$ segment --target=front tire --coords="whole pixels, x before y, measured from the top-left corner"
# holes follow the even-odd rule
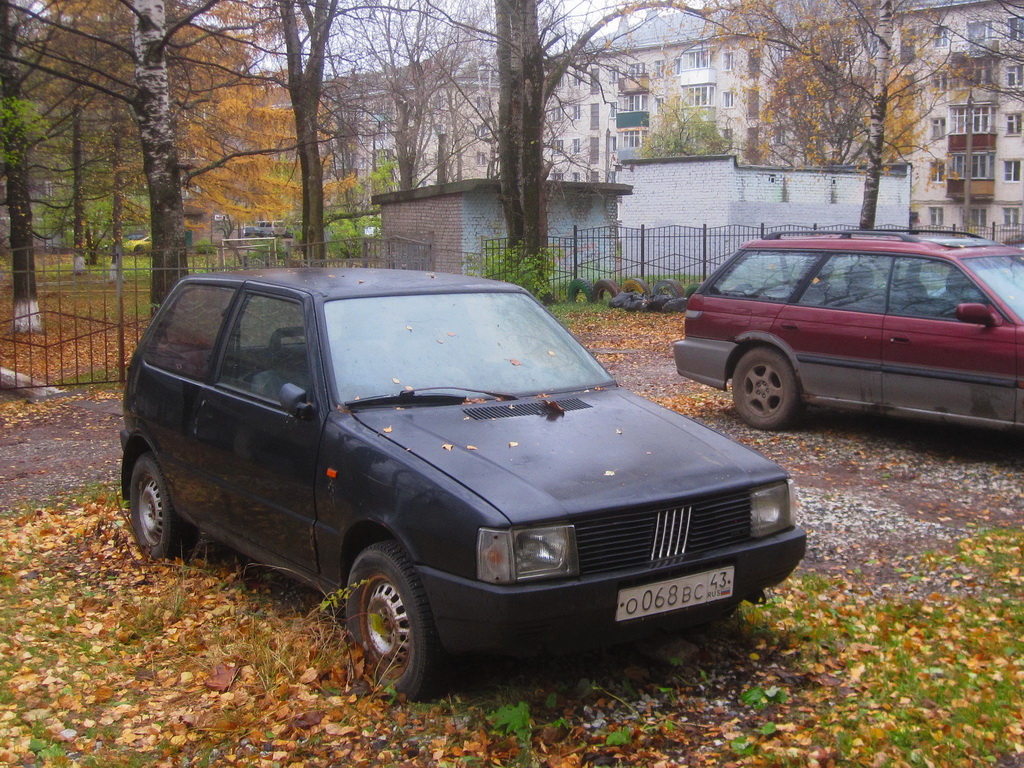
[[[803,408],[797,378],[787,359],[778,351],[762,347],[747,352],[740,360],[735,370],[732,385],[733,401],[740,415],[746,423],[755,428],[766,430],[780,430],[791,426],[798,420]]]
[[[444,656],[427,597],[413,563],[397,541],[385,541],[369,546],[358,555],[349,574],[351,593],[346,602],[346,625],[353,638],[363,648],[366,659],[376,681],[382,685],[392,685],[396,691],[414,700],[429,698],[441,677]]]
[[[146,453],[138,458],[133,468],[130,489],[130,509],[132,530],[137,543],[151,557],[157,559],[186,558],[194,548],[198,538],[198,531],[178,515],[175,509],[164,474],[151,453]]]

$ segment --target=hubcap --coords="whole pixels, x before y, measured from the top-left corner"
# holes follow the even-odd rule
[[[141,484],[139,496],[139,531],[147,546],[154,547],[160,543],[164,529],[163,502],[159,486],[154,478],[148,477]]]
[[[752,367],[746,378],[745,389],[747,401],[752,408],[764,414],[770,414],[779,408],[782,402],[784,394],[781,380],[776,372],[769,366],[763,364]]]
[[[407,665],[411,632],[410,621],[400,594],[393,584],[384,579],[372,580],[366,587],[367,593],[365,616],[365,631],[364,635],[368,648],[388,669],[388,678],[400,675]]]

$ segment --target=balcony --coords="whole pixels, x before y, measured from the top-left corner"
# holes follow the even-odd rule
[[[977,203],[990,202],[994,199],[995,181],[991,179],[972,179],[970,187],[972,201]],[[965,179],[950,179],[946,181],[947,189],[946,198],[957,201],[963,201],[965,196],[964,188],[965,184]]]
[[[695,85],[713,85],[717,83],[717,69],[709,67],[704,68],[681,70],[678,75],[680,87],[685,87]]]
[[[997,134],[991,133],[976,133],[972,135],[972,151],[995,151],[997,139]],[[950,134],[948,137],[948,151],[951,153],[962,153],[966,151],[967,145],[967,138],[966,134]]]
[[[649,93],[650,83],[650,78],[648,74],[637,74],[635,75],[620,75],[618,82],[618,90],[620,94]]]
[[[616,129],[623,129],[649,127],[649,111],[641,111],[625,112],[619,111],[616,115]]]

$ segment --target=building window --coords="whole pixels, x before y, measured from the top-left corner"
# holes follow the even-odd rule
[[[554,139],[551,144],[552,149],[559,154],[564,154],[564,139]]]
[[[932,226],[944,226],[944,209],[941,207],[929,207],[929,224]]]
[[[620,73],[615,69],[609,69],[609,83],[613,85],[617,85],[620,75]]]
[[[715,91],[715,86],[711,85],[703,85],[701,86],[692,86],[685,89],[683,95],[685,104],[694,107],[709,107],[714,105]]]
[[[476,134],[478,138],[485,139],[489,137],[489,130],[487,124],[482,124],[477,127]]]
[[[487,154],[482,152],[478,152],[476,156],[476,164],[479,166],[484,166],[488,165],[488,158]]]
[[[929,181],[934,182],[943,182],[945,179],[945,164],[941,161],[935,160],[930,163]]]
[[[722,60],[722,67],[723,71],[732,71],[734,67],[735,54],[731,51],[727,51],[723,53]]]
[[[1008,21],[1008,39],[1016,41],[1024,41],[1024,18],[1015,16],[1013,16]]]
[[[986,152],[972,154],[971,173],[969,178],[979,180],[994,180],[995,153]],[[967,178],[966,169],[966,154],[952,154],[950,158],[950,174],[953,178],[962,179]]]
[[[552,172],[551,177],[553,181],[562,181],[564,178],[564,173],[560,172]]]
[[[940,91],[944,91],[948,90],[948,74],[944,72],[938,72],[933,75],[932,84],[935,89]]]
[[[1004,172],[1004,181],[1011,182],[1021,182],[1021,160],[1003,160]]]
[[[722,138],[727,142],[730,147],[732,146],[733,138],[734,133],[732,128],[723,128],[721,131]]]
[[[599,130],[600,126],[600,103],[594,103],[590,105],[590,130]]]
[[[581,177],[579,172],[574,172],[571,174],[572,180],[573,182],[577,182],[581,181]]]
[[[478,111],[485,113],[489,111],[490,107],[490,102],[489,97],[483,96],[479,96],[476,101]]]
[[[931,139],[943,139],[946,135],[946,119],[942,117],[931,119]]]
[[[971,115],[971,129],[974,134],[987,134],[992,132],[993,121],[996,109],[990,105],[974,106]],[[951,127],[949,132],[953,134],[967,134],[968,121],[968,108],[964,106],[950,107],[950,117]]]
[[[643,143],[643,131],[639,130],[620,131],[621,142],[622,148],[629,148],[636,149],[641,147]]]
[[[704,49],[687,51],[677,62],[681,71],[700,69],[705,69],[711,67],[711,55],[710,50]]]
[[[631,77],[638,77],[646,74],[646,64],[642,63],[631,63],[628,67],[628,75]]]
[[[1009,87],[1019,87],[1024,81],[1024,67],[1020,64],[1007,65],[1006,72],[1006,85]]]
[[[609,104],[609,117],[612,121],[616,118],[618,109],[617,104]]]
[[[1021,209],[1017,207],[1010,207],[1006,208],[1003,208],[1003,224],[1006,226],[1019,226],[1021,222]]]
[[[972,208],[970,212],[970,225],[973,227],[984,227],[988,225],[987,216],[987,208]]]
[[[1006,133],[1009,135],[1020,135],[1022,130],[1022,113],[1011,113],[1006,115]]]
[[[731,91],[723,91],[721,95],[722,99],[722,106],[725,108],[730,108],[734,106],[734,93]]]
[[[589,161],[594,164],[600,160],[600,136],[591,136],[589,142]]]
[[[631,94],[620,97],[620,109],[624,112],[635,112],[647,110],[647,94]]]
[[[973,22],[968,22],[966,29],[968,40],[973,42],[991,39],[995,37],[994,25],[992,21],[975,21]]]
[[[667,72],[666,64],[664,60],[656,60],[653,65],[655,77],[663,77]]]
[[[577,104],[569,107],[569,115],[572,121],[578,121],[581,117],[581,105]]]
[[[945,48],[949,47],[949,29],[943,26],[936,26],[933,31],[932,43],[934,47]]]
[[[600,71],[596,68],[592,68],[590,72],[590,90],[591,94],[596,94],[600,92],[601,85],[600,82]]]
[[[575,156],[580,154],[582,146],[582,142],[580,138],[574,138],[572,141],[572,154]]]

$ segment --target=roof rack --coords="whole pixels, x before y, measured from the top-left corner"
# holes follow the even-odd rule
[[[958,231],[923,229],[914,228],[905,230],[893,229],[853,230],[792,230],[772,232],[764,235],[763,240],[776,240],[788,237],[829,237],[841,239],[868,238],[886,238],[915,243],[935,243],[952,247],[957,241],[973,240],[972,245],[999,244],[994,241],[966,231]]]

